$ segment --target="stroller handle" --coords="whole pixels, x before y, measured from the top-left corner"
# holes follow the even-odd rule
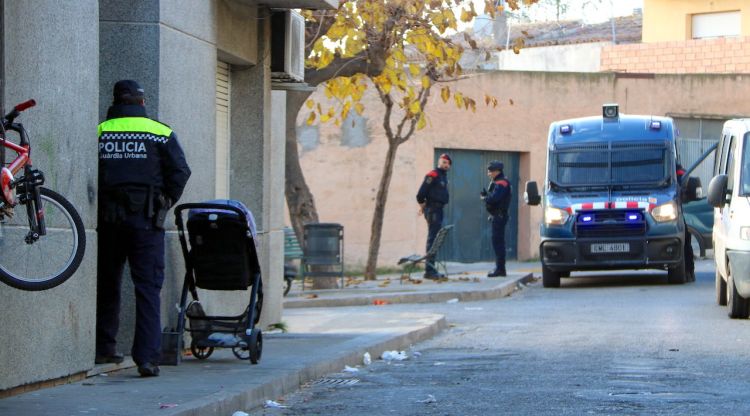
[[[183,203],[174,208],[175,219],[175,223],[180,229],[183,223],[182,218],[182,211],[191,209],[218,210],[230,211],[236,213],[245,222],[249,221],[244,211],[237,207],[230,205],[226,205],[214,203]]]

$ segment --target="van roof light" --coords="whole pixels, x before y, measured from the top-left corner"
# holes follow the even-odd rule
[[[603,118],[608,119],[617,119],[619,116],[619,108],[618,104],[612,103],[614,104],[604,104],[603,107]]]
[[[570,134],[572,130],[571,126],[568,124],[563,124],[565,125],[561,125],[559,130],[561,134]]]
[[[655,130],[660,130],[661,128],[661,121],[656,120],[652,120],[650,123],[650,129]]]

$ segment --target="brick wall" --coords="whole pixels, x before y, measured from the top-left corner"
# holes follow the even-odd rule
[[[726,38],[708,39],[604,46],[601,55],[601,71],[648,73],[696,74],[701,73],[750,73],[750,37],[738,37],[736,38]]]

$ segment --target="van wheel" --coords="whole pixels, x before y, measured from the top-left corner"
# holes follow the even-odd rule
[[[542,277],[543,287],[548,288],[556,288],[560,287],[560,273],[551,270],[543,265],[542,266]]]
[[[687,273],[685,261],[684,255],[678,265],[668,268],[668,284],[682,284],[686,283],[687,279]]]
[[[719,306],[727,306],[727,284],[724,280],[717,268],[715,275],[715,283],[716,301]]]
[[[733,319],[744,319],[748,318],[748,314],[750,313],[748,300],[740,296],[735,287],[731,271],[728,265],[727,267],[727,281],[726,285],[727,289],[727,296],[728,316]]]

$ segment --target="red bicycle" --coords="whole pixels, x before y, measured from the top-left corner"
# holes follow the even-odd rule
[[[36,105],[33,99],[17,105],[2,120],[0,131],[0,158],[4,164],[0,172],[0,247],[0,281],[19,289],[30,291],[45,290],[59,285],[72,276],[79,267],[83,257],[86,243],[84,226],[78,213],[72,204],[59,194],[44,187],[44,174],[31,166],[31,147],[28,134],[23,125],[14,121],[23,111]],[[19,136],[18,144],[7,141],[8,132],[14,132]],[[16,154],[10,163],[6,158],[6,148]]]

